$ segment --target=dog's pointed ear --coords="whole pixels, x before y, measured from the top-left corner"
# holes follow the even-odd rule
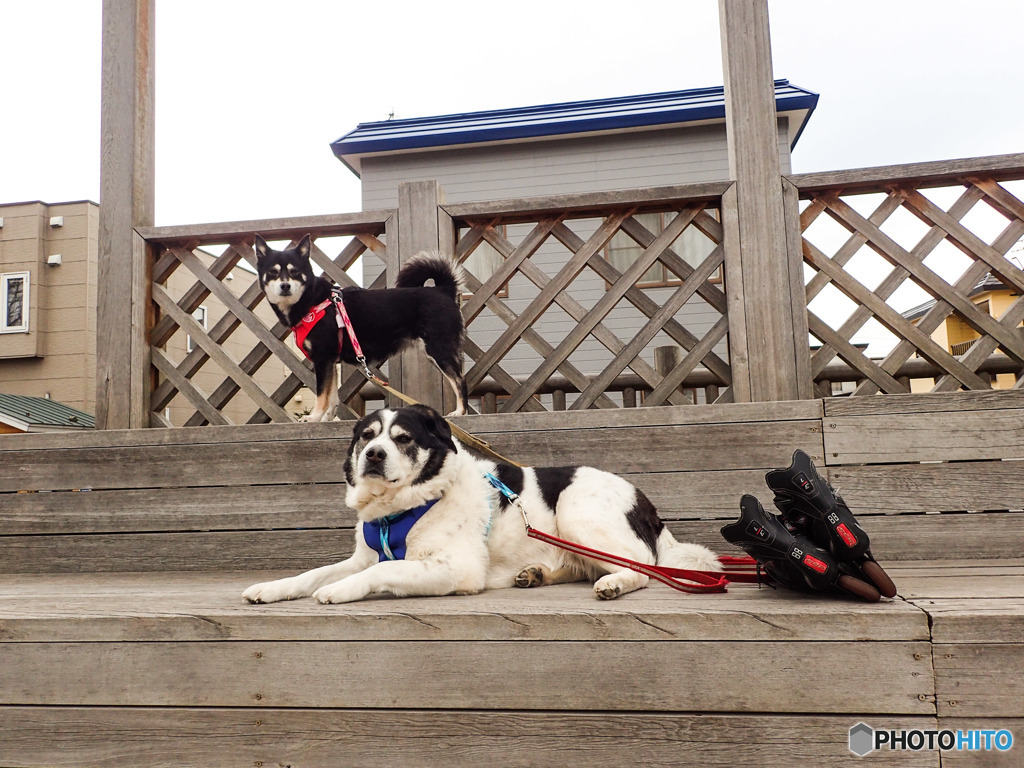
[[[299,242],[297,246],[297,250],[301,258],[305,259],[309,259],[311,250],[311,238],[310,234],[306,234]]]
[[[258,263],[267,257],[270,249],[267,243],[263,237],[257,233],[254,236],[254,248],[257,258]]]

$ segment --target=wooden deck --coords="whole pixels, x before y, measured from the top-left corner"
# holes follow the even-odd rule
[[[348,444],[350,423],[117,431],[80,435],[4,436],[0,444],[0,766],[124,766],[553,765],[849,766],[857,759],[847,750],[848,729],[861,720],[876,728],[1005,729],[1024,739],[1024,566],[1021,527],[1024,392],[985,392],[779,403],[467,417],[463,424],[505,453],[536,464],[592,463],[627,475],[649,493],[678,536],[727,549],[717,530],[737,513],[740,493],[753,492],[770,502],[762,476],[802,446],[835,481],[865,525],[899,588],[899,598],[873,605],[736,584],[726,595],[691,596],[657,585],[609,603],[596,600],[586,585],[496,591],[470,597],[373,600],[347,606],[321,606],[308,600],[265,606],[244,605],[239,594],[250,583],[343,558],[351,546],[353,514],[341,506],[340,463]],[[875,752],[872,764],[905,766],[1019,766],[1020,744],[1009,752]]]
[[[954,563],[921,562],[892,568],[903,597],[874,606],[845,600],[811,599],[755,586],[734,586],[726,596],[683,596],[660,584],[611,603],[597,601],[585,585],[498,591],[470,597],[379,600],[326,608],[308,600],[268,606],[244,606],[238,596],[245,585],[271,574],[190,572],[6,576],[0,600],[4,664],[0,666],[0,764],[21,766],[346,765],[545,765],[581,761],[593,766],[645,765],[764,766],[794,761],[819,766],[850,766],[846,732],[861,719],[875,726],[924,728],[1005,727],[1019,735],[1024,720],[1020,625],[1024,615],[1024,560]],[[939,765],[937,754],[878,753],[873,765]]]

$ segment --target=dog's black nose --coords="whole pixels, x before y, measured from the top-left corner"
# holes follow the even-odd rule
[[[291,292],[291,283],[280,283],[279,286],[279,293],[283,295],[289,295]]]
[[[371,447],[366,450],[365,455],[367,461],[372,464],[378,464],[384,461],[386,457],[386,453],[381,447]]]

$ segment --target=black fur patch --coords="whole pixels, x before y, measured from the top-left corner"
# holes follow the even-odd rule
[[[577,468],[573,466],[567,467],[539,468],[534,469],[540,491],[547,506],[554,512],[561,493],[571,484]]]
[[[495,474],[501,482],[505,484],[508,488],[518,495],[522,493],[524,485],[524,478],[522,469],[513,465],[503,464],[499,464],[495,470]],[[510,502],[503,494],[499,494],[499,500],[500,508],[503,510],[508,506]]]
[[[664,527],[664,523],[660,519],[654,506],[646,496],[638,488],[636,492],[637,496],[635,503],[626,516],[629,525],[638,538],[646,544],[653,554],[657,555],[657,541]]]
[[[425,482],[438,475],[448,455],[456,450],[448,425],[440,415],[431,409],[424,406],[412,406],[398,410],[392,426],[397,426],[409,434],[412,440],[409,450],[410,457],[415,456],[417,448],[429,450],[429,456],[414,484]]]

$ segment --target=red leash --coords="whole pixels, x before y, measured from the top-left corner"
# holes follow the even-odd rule
[[[594,549],[536,530],[531,526],[519,496],[493,474],[485,473],[486,479],[519,510],[522,515],[528,536],[578,555],[624,567],[644,574],[680,591],[701,594],[726,592],[729,582],[759,583],[760,579],[756,561],[749,557],[720,556],[718,559],[725,571],[704,571],[673,568],[642,563],[614,554]]]
[[[528,536],[579,555],[624,567],[644,574],[680,591],[694,594],[725,593],[730,582],[758,583],[760,579],[756,567],[756,561],[749,557],[718,556],[719,561],[725,570],[721,572],[673,568],[642,563],[620,556],[583,546],[534,529],[527,523],[526,530]]]

